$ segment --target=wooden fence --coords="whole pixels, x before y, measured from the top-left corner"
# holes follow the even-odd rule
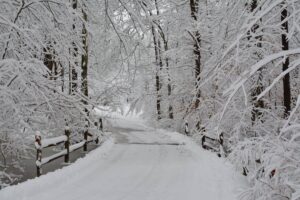
[[[214,138],[210,136],[203,134],[201,140],[201,144],[203,149],[210,150],[218,153],[218,156],[221,157],[223,153],[224,154],[225,154],[224,145],[224,133],[221,133],[218,137]],[[184,125],[184,133],[188,136],[190,136],[189,125],[187,121],[186,121]],[[205,130],[206,129],[202,128],[202,131],[205,132]]]
[[[221,133],[218,138],[214,138],[204,135],[203,134],[201,143],[203,148],[207,150],[211,150],[215,152],[218,152],[218,156],[221,157],[222,153],[226,153],[224,151],[223,143],[224,145],[224,137],[223,133]]]
[[[99,127],[97,123],[94,124],[97,125],[98,129],[89,129],[86,125],[84,132],[84,136],[83,140],[75,144],[70,145],[70,137],[71,133],[70,129],[67,125],[64,132],[64,135],[52,138],[42,139],[41,135],[38,131],[35,136],[35,146],[37,151],[36,154],[36,161],[37,177],[39,177],[42,173],[42,166],[55,160],[59,158],[64,157],[64,161],[65,163],[69,163],[70,156],[69,155],[73,152],[83,147],[83,151],[87,152],[87,147],[88,143],[93,142],[99,143],[99,136],[98,132],[102,131],[103,129],[102,119],[99,119]],[[59,145],[64,143],[64,150],[50,156],[43,158],[42,155],[42,150],[46,148]]]

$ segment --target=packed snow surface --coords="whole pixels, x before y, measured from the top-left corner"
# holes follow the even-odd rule
[[[73,164],[64,168],[18,185],[6,188],[0,191],[0,200],[7,200],[116,200],[233,200],[238,199],[239,190],[244,181],[225,160],[219,158],[214,154],[203,150],[197,145],[187,138],[179,134],[157,129],[150,128],[135,120],[123,119],[115,119],[111,121],[115,126],[112,130],[112,137],[102,144],[102,146],[90,153],[84,158],[80,159]]]

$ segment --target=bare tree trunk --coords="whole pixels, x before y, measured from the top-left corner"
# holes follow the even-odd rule
[[[160,77],[160,73],[162,66],[162,61],[160,57],[159,56],[159,49],[160,43],[157,39],[156,32],[153,24],[152,26],[152,31],[153,41],[155,53],[156,66],[157,68],[155,79],[156,79],[156,86],[157,98],[156,103],[157,115],[157,119],[160,120],[161,118],[161,94],[160,92],[161,88]]]
[[[169,71],[169,60],[166,56],[165,60],[166,64],[166,68],[168,80],[168,86],[167,84],[168,90],[169,106],[168,110],[169,114],[169,118],[172,119],[174,118],[173,108],[171,100],[172,88],[171,83],[171,79]],[[168,45],[167,41],[164,41],[165,52],[166,51],[168,50]]]
[[[78,49],[75,43],[76,42],[72,42],[73,46],[73,52],[72,52],[74,60],[75,60],[73,65],[73,63],[70,64],[70,77],[69,75],[70,81],[70,85],[69,92],[70,94],[74,94],[77,90],[78,84],[78,77],[77,70],[76,68],[78,64],[77,61],[78,53]],[[77,8],[77,0],[72,0],[72,7],[75,11]],[[75,26],[75,21],[73,25],[73,29],[75,32],[76,27]]]
[[[167,78],[168,84],[167,82],[168,95],[169,105],[168,110],[169,118],[172,119],[174,118],[173,109],[173,107],[171,101],[172,88],[171,85],[171,79],[169,71],[169,60],[166,56],[165,58],[166,70],[167,74]],[[168,51],[168,42],[164,32],[159,22],[157,22],[156,25],[158,28],[158,30],[163,41],[164,45],[164,50],[165,52]],[[161,66],[160,64],[161,70],[163,66],[162,59],[162,55],[160,46],[160,40],[158,45],[159,47],[159,54],[160,60]],[[157,0],[155,0],[156,13],[158,17],[160,15],[159,8]]]
[[[156,74],[155,77],[155,84],[157,96],[156,102],[157,118],[159,121],[162,117],[161,104],[161,90],[162,86],[160,78],[160,73],[162,69],[163,65],[161,55],[161,44],[159,39],[157,35],[156,34],[157,32],[154,24],[156,23],[152,22],[151,29],[153,40],[154,47],[155,53]],[[146,7],[148,7],[146,3],[144,1],[143,4],[148,10],[150,17],[154,16],[151,10]],[[157,5],[157,1],[155,1],[156,7]],[[157,9],[157,13],[159,14],[159,12]]]
[[[82,37],[83,47],[85,52],[84,53],[81,57],[81,70],[82,68],[81,75],[81,90],[83,94],[87,99],[88,97],[88,45],[87,41],[88,37],[87,30],[85,24],[83,24],[82,35],[83,39]],[[82,8],[83,18],[87,23],[87,14]],[[87,100],[83,100],[83,102],[86,106],[88,104]],[[85,111],[87,114],[88,116],[88,111],[86,108]]]
[[[65,76],[64,78],[65,74],[65,70],[63,66],[62,66],[60,62],[60,66],[61,70],[60,72],[61,80],[61,88],[62,92],[64,92],[65,86]]]
[[[284,96],[283,102],[285,109],[285,117],[287,117],[288,116],[290,111],[291,111],[291,96],[290,79],[290,75],[289,73],[285,75],[283,79],[283,98]],[[288,16],[288,12],[287,8],[286,8],[282,10],[281,15],[281,21],[283,22],[282,27],[284,33],[282,35],[282,50],[289,50],[289,40],[288,42],[287,36],[289,29],[288,25],[288,21],[284,21],[286,20]],[[289,67],[290,61],[288,56],[283,64],[282,69],[284,71],[286,71]]]
[[[194,46],[194,51],[193,49],[195,60],[195,64],[194,68],[195,74],[195,82],[196,96],[195,109],[199,108],[201,93],[199,86],[201,69],[201,51],[200,53],[201,38],[200,34],[198,30],[195,30],[193,34]],[[190,4],[191,16],[195,23],[196,22],[198,21],[197,17],[199,5],[199,0],[190,0]]]
[[[43,62],[46,67],[47,67],[49,71],[48,78],[51,80],[56,80],[57,70],[57,66],[55,62],[54,57],[55,53],[53,51],[53,47],[52,49],[51,45],[49,45],[43,49],[44,53],[44,58]]]
[[[264,103],[262,99],[258,100],[256,100],[256,97],[261,94],[261,93],[263,90],[263,78],[262,69],[259,69],[258,72],[258,78],[256,82],[256,87],[252,89],[251,93],[253,105],[252,115],[251,118],[253,124],[259,117],[260,117],[262,113],[261,113],[260,109],[264,108]],[[250,12],[254,12],[257,9],[258,5],[258,1],[256,0],[252,0],[250,7]],[[257,41],[257,46],[258,48],[262,48],[262,42],[261,44],[262,38],[263,37],[259,36],[255,38],[258,42]],[[254,33],[258,30],[259,26],[260,25],[256,24],[250,30]],[[258,58],[261,59],[263,59],[262,58],[257,51],[256,53]],[[251,35],[249,32],[249,36],[248,38],[249,40],[251,39]]]

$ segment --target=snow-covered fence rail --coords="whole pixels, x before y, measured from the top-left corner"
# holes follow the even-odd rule
[[[214,137],[203,134],[201,140],[201,144],[203,149],[210,150],[218,153],[219,158],[220,157],[223,155],[225,155],[224,144],[224,133],[221,133],[218,137]],[[190,132],[189,129],[189,125],[187,121],[186,121],[184,125],[184,131],[185,135],[189,136]],[[205,128],[202,127],[201,129],[204,133],[205,132]]]
[[[36,158],[37,176],[39,177],[42,173],[42,166],[52,161],[62,157],[64,156],[64,162],[67,163],[69,162],[69,154],[83,147],[83,151],[87,151],[87,144],[94,141],[95,141],[97,145],[99,142],[99,134],[96,133],[100,131],[96,129],[94,133],[94,130],[86,128],[84,132],[84,139],[76,144],[70,145],[70,138],[71,132],[68,126],[65,129],[65,134],[62,136],[60,136],[52,138],[42,139],[40,132],[37,132],[35,136],[35,146],[37,151]],[[64,143],[64,150],[50,156],[43,158],[42,157],[42,150],[49,147],[56,146]],[[98,121],[101,123],[100,130],[102,129],[102,120]]]
[[[224,135],[225,134],[221,133],[218,138],[215,138],[204,135],[203,134],[201,143],[203,148],[208,150],[212,150],[213,151],[218,152],[218,156],[221,157],[221,156],[224,152],[223,143],[224,145]]]

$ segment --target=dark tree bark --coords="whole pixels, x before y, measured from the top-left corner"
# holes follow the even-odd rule
[[[163,30],[158,21],[153,20],[151,26],[151,30],[152,34],[155,53],[155,62],[157,67],[156,72],[155,81],[156,79],[156,87],[157,97],[156,104],[157,114],[157,118],[159,121],[162,117],[161,103],[162,97],[161,90],[162,86],[160,74],[163,69],[163,64],[161,42],[161,38],[163,43],[164,49],[166,52],[168,49],[168,43]],[[168,75],[168,84],[167,86],[168,90],[168,94],[169,100],[172,93],[171,80],[169,73],[169,61],[167,57],[165,59],[167,75]],[[154,16],[153,15],[152,10],[148,8],[147,3],[143,1],[142,0],[141,5],[145,7],[145,12],[149,12],[150,17]],[[174,118],[173,109],[173,105],[172,107],[171,102],[169,102],[169,106],[168,110],[169,114],[169,118],[172,119]],[[160,14],[159,9],[158,2],[159,1],[155,0],[156,15],[159,16]],[[158,33],[159,35],[156,34]]]
[[[88,98],[88,46],[87,39],[88,35],[87,34],[87,30],[85,24],[83,24],[82,35],[83,38],[82,39],[83,47],[85,52],[84,53],[81,57],[81,70],[82,68],[81,75],[81,91],[86,98]],[[87,14],[83,9],[82,11],[83,15],[83,19],[87,22],[88,18]],[[83,103],[87,105],[88,102],[85,100],[83,100]],[[84,111],[88,112],[87,110]]]
[[[155,78],[156,80],[156,86],[157,98],[156,103],[157,115],[157,119],[160,120],[161,118],[161,92],[160,94],[161,87],[160,76],[160,72],[162,68],[162,61],[160,57],[159,56],[159,43],[157,40],[156,32],[153,24],[151,28],[152,32],[153,42],[154,45],[156,65],[157,69]]]
[[[261,93],[263,90],[263,78],[262,69],[259,69],[257,73],[258,73],[258,77],[256,83],[255,88],[252,89],[251,93],[253,105],[252,115],[251,118],[253,124],[262,114],[261,109],[264,108],[264,102],[262,99],[258,100],[256,100],[256,97],[261,94]],[[256,0],[252,0],[250,7],[250,11],[251,13],[255,11],[257,9],[258,5],[258,1]],[[261,36],[256,36],[255,39],[257,44],[257,48],[262,48],[262,42],[261,44],[262,38]],[[259,24],[255,24],[251,29],[251,32],[255,34],[259,27]],[[262,57],[258,52],[255,53],[259,59],[262,59]],[[249,33],[248,41],[249,40],[251,40],[251,33]]]
[[[74,94],[77,90],[78,84],[78,78],[77,69],[76,69],[78,64],[77,62],[78,52],[78,48],[74,41],[73,43],[72,41],[73,46],[73,50],[71,50],[73,55],[74,61],[75,59],[74,65],[72,62],[70,65],[70,74],[69,78],[70,78],[69,92],[70,94]],[[77,4],[77,0],[72,0],[72,7],[75,11],[76,10],[78,5]],[[73,29],[75,32],[76,27],[75,26],[75,21],[73,25]]]
[[[195,30],[193,34],[194,45],[194,49],[193,51],[195,59],[195,67],[194,65],[195,77],[196,97],[195,108],[196,110],[199,106],[200,102],[201,92],[199,87],[201,68],[201,54],[200,50],[201,42],[201,36],[198,30]],[[191,16],[195,23],[196,22],[198,21],[197,17],[199,5],[199,0],[190,0],[190,4]]]
[[[61,79],[61,89],[63,93],[65,89],[65,69],[60,63],[60,69],[61,69],[60,73]]]
[[[166,68],[168,80],[168,86],[167,84],[168,90],[169,106],[168,110],[169,114],[169,118],[172,119],[174,118],[173,107],[171,101],[172,88],[171,83],[171,79],[169,71],[169,61],[167,57],[165,59],[166,64]],[[168,51],[168,43],[169,42],[165,41],[164,42],[165,51]]]
[[[43,59],[44,65],[48,68],[49,72],[48,77],[50,80],[56,80],[57,78],[58,73],[58,69],[57,64],[55,60],[55,53],[52,48],[51,45],[48,45],[47,47],[43,49],[44,55],[44,61]]]
[[[165,61],[167,77],[167,85],[168,95],[169,105],[168,110],[169,118],[172,119],[174,118],[173,107],[171,101],[172,88],[171,83],[171,79],[169,71],[169,59],[166,57],[165,56]],[[162,28],[159,22],[156,22],[156,25],[160,34],[162,40],[164,45],[164,50],[165,52],[169,50],[168,47],[168,41]],[[163,67],[162,58],[162,54],[160,46],[160,40],[159,43],[159,54],[161,66],[161,68]],[[158,17],[160,15],[159,8],[157,0],[155,0],[156,13]]]
[[[291,96],[290,79],[290,75],[289,73],[285,75],[283,79],[283,103],[285,108],[285,112],[284,113],[286,118],[288,116],[290,111],[291,111]],[[281,13],[282,28],[283,32],[282,37],[282,50],[289,50],[289,42],[287,36],[289,29],[288,25],[288,21],[286,20],[288,16],[288,12],[287,8],[284,8]],[[289,67],[290,61],[288,56],[283,64],[282,69],[284,71],[286,71]]]
[[[161,44],[159,39],[157,35],[157,30],[156,30],[154,21],[153,21],[151,26],[151,30],[153,41],[155,53],[156,74],[155,77],[155,84],[157,96],[156,101],[157,118],[159,121],[162,117],[161,104],[161,90],[162,86],[160,78],[160,73],[163,67],[163,65],[161,55]],[[147,9],[149,13],[150,17],[154,16],[153,15],[152,11],[150,10],[145,2],[143,2],[143,4]],[[157,3],[155,0],[155,4],[157,5]],[[158,11],[157,11],[158,13],[160,12]]]

